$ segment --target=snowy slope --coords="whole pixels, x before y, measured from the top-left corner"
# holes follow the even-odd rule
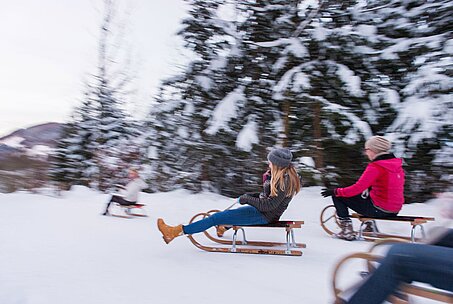
[[[109,196],[94,192],[86,188],[78,187],[58,198],[41,195],[22,193],[0,194],[0,303],[13,304],[77,304],[106,303],[110,304],[191,303],[317,303],[332,303],[331,277],[334,264],[344,255],[358,251],[365,251],[371,244],[367,242],[346,242],[328,237],[319,226],[319,216],[321,209],[330,202],[320,196],[318,187],[304,188],[293,201],[283,218],[305,220],[303,228],[296,232],[296,240],[307,244],[303,257],[270,256],[210,253],[198,250],[184,237],[176,238],[169,246],[163,242],[155,224],[157,217],[162,217],[170,224],[186,223],[196,213],[213,209],[224,209],[233,203],[232,199],[209,193],[194,195],[184,191],[152,194],[141,194],[140,201],[147,204],[148,218],[127,219],[99,216]],[[416,215],[439,216],[439,200],[423,205],[417,204],[405,205],[403,214]],[[284,231],[255,229],[248,232],[248,237],[284,241]],[[344,280],[356,280],[358,269],[351,266],[350,274]],[[409,231],[409,226],[395,226],[387,226],[396,231]],[[421,299],[414,303],[428,303]]]

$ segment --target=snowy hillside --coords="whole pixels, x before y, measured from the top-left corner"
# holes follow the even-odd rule
[[[63,129],[63,124],[59,123],[46,123],[37,125],[27,128],[18,130],[10,134],[0,138],[0,143],[13,148],[19,149],[33,150],[33,147],[38,146],[46,146],[50,148],[54,148],[57,140],[61,137],[62,127]]]
[[[126,219],[100,216],[108,196],[79,186],[57,198],[43,195],[22,193],[0,194],[0,303],[15,304],[89,304],[106,303],[110,304],[217,303],[298,303],[317,304],[332,303],[331,276],[334,265],[344,255],[369,248],[369,242],[348,242],[330,238],[324,233],[319,224],[320,210],[330,202],[320,196],[318,187],[304,188],[293,201],[282,218],[304,220],[305,224],[296,234],[296,241],[308,244],[302,257],[209,253],[197,249],[184,237],[176,238],[169,246],[164,243],[156,227],[156,219],[161,216],[170,224],[186,223],[196,213],[213,209],[222,209],[231,205],[234,200],[211,193],[193,195],[184,191],[150,194],[141,194],[140,201],[146,204],[147,218]],[[402,214],[434,216],[439,219],[439,201],[422,204],[405,205]],[[284,231],[249,229],[248,238],[253,239],[284,240]],[[381,230],[390,230],[409,233],[409,226],[398,224],[388,226],[380,225]],[[357,278],[358,268],[352,266],[346,280],[352,281]],[[418,299],[413,303],[428,303]]]

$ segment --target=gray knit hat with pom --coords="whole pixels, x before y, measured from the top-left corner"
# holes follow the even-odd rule
[[[285,148],[278,148],[274,149],[268,154],[267,159],[273,164],[279,167],[288,167],[291,163],[292,158],[292,154],[290,150]]]
[[[365,144],[365,148],[373,151],[376,153],[388,152],[390,150],[391,146],[391,142],[385,138],[381,136],[373,136],[367,140]]]

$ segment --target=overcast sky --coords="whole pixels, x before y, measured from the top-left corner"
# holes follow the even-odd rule
[[[83,81],[89,74],[95,72],[97,53],[97,39],[101,17],[102,0],[0,0],[0,137],[17,129],[47,122],[63,122],[67,120],[73,107],[80,102],[83,90]],[[131,46],[135,61],[135,70],[138,78],[135,85],[138,90],[136,101],[131,111],[137,116],[143,115],[161,79],[178,71],[176,66],[185,63],[180,40],[174,35],[180,27],[180,22],[185,15],[187,9],[182,0],[123,0],[130,12],[129,23],[130,30],[126,33]]]

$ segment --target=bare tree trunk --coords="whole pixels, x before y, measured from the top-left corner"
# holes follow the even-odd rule
[[[324,168],[324,164],[323,149],[321,143],[322,139],[321,128],[321,108],[319,103],[315,101],[314,103],[313,101],[313,131],[314,147],[315,145],[314,156],[315,166],[316,168],[321,170]]]
[[[286,99],[283,103],[283,111],[284,119],[283,117],[284,123],[284,132],[283,145],[284,147],[288,147],[289,143],[290,126],[289,125],[290,105],[290,102],[287,100]]]

